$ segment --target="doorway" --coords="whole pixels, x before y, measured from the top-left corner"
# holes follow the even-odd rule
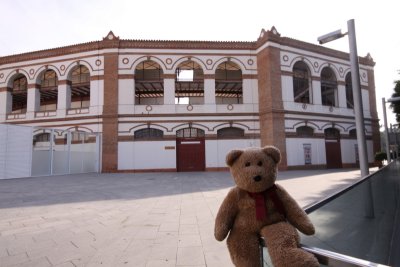
[[[180,172],[201,171],[205,171],[205,138],[204,131],[200,129],[194,128],[186,128],[177,131],[177,136],[176,140],[177,146],[177,171]]]
[[[342,168],[341,148],[340,141],[340,133],[338,129],[333,128],[329,128],[324,130],[325,136],[325,141],[326,159],[327,167],[328,169],[335,168]]]

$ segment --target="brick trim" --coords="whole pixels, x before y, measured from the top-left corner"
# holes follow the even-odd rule
[[[135,79],[135,75],[133,74],[119,74],[118,77],[118,79]]]
[[[118,53],[107,53],[104,57],[104,96],[103,119],[102,158],[102,172],[116,172],[118,169]]]
[[[104,75],[91,75],[90,77],[90,81],[104,80]]]
[[[41,87],[41,85],[39,84],[28,84],[28,89],[37,89]]]
[[[6,87],[1,87],[0,89],[0,93],[3,92],[12,92],[12,88]]]
[[[162,74],[162,78],[165,79],[175,79],[176,78],[176,74]]]
[[[67,85],[71,86],[72,84],[73,83],[69,80],[59,80],[58,83],[58,85]]]
[[[243,74],[242,77],[242,79],[258,79],[258,75],[256,74]]]
[[[204,74],[204,79],[215,79],[215,74]]]

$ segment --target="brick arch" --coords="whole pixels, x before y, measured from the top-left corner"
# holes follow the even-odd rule
[[[220,124],[216,126],[211,130],[216,131],[217,131],[224,128],[232,127],[241,129],[245,131],[251,130],[249,129],[251,128],[246,125],[238,123],[223,123],[221,124]]]
[[[293,129],[297,129],[299,127],[306,126],[314,129],[315,130],[320,130],[320,129],[317,124],[314,123],[309,121],[302,121],[297,123],[292,126]]]
[[[52,65],[45,65],[47,66],[42,66],[36,70],[35,74],[34,75],[33,80],[34,80],[36,84],[40,84],[40,80],[42,73],[48,70],[54,70],[58,78],[60,78],[61,74],[59,69],[56,66]]]
[[[178,130],[181,130],[187,128],[195,128],[203,130],[206,132],[210,131],[210,130],[207,126],[200,124],[195,123],[191,124],[187,123],[185,123],[177,125],[171,129],[175,134]]]
[[[167,133],[169,132],[167,127],[157,124],[149,124],[145,123],[147,124],[141,124],[133,127],[128,130],[128,131],[130,134],[134,134],[135,131],[144,129],[151,128],[157,129],[163,131],[163,133]]]
[[[183,57],[179,58],[181,59],[176,60],[171,69],[175,72],[176,70],[180,64],[186,61],[193,61],[200,65],[203,71],[203,74],[207,68],[205,63],[200,59],[196,57],[192,57],[187,56]]]
[[[297,62],[303,62],[308,68],[310,72],[310,75],[312,75],[311,70],[312,70],[316,71],[312,63],[309,59],[299,56],[294,58],[293,59],[290,63],[290,69],[293,70],[294,66]]]
[[[340,73],[338,69],[335,65],[328,63],[322,63],[320,67],[317,72],[318,76],[321,77],[322,70],[326,67],[330,68],[334,73],[336,77],[336,80],[339,81],[341,77]]]
[[[143,56],[138,58],[131,64],[132,65],[128,68],[134,71],[136,70],[136,68],[141,62],[146,61],[148,60],[153,61],[159,64],[159,65],[163,71],[164,74],[167,70],[167,67],[166,67],[164,62],[160,59],[158,57],[152,56]]]
[[[221,58],[214,63],[211,70],[214,72],[216,71],[217,67],[221,64],[225,62],[229,62],[230,61],[235,63],[239,67],[242,72],[242,74],[246,71],[246,67],[244,63],[240,60],[234,57],[225,57]]]
[[[78,61],[73,62],[67,66],[66,71],[65,69],[65,74],[68,74],[66,75],[65,75],[67,80],[71,80],[72,70],[77,66],[82,65],[88,68],[90,76],[93,76],[93,72],[94,70],[90,64],[86,61],[82,60],[78,60]]]
[[[15,70],[9,73],[5,80],[5,83],[8,85],[6,86],[10,88],[14,85],[12,84],[16,76],[18,76],[20,74],[24,75],[27,79],[27,83],[29,80],[29,73],[22,69],[18,69],[18,72]]]

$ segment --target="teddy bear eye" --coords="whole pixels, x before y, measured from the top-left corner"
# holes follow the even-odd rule
[[[246,162],[245,165],[245,167],[249,167],[250,166],[250,162]]]
[[[256,164],[259,166],[262,166],[262,161],[260,161]]]

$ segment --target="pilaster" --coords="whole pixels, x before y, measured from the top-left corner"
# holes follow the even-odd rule
[[[104,96],[103,117],[102,160],[102,172],[116,172],[118,169],[118,53],[109,53],[104,55]]]
[[[27,111],[26,118],[27,119],[31,120],[35,118],[35,112],[39,111],[40,107],[40,92],[39,90],[40,86],[36,84],[31,84],[33,85],[28,85],[27,107]]]
[[[286,143],[285,138],[285,124],[284,111],[282,97],[281,68],[280,70],[280,49],[270,46],[264,49],[257,54],[258,75],[259,105],[260,121],[260,128],[261,146],[273,145],[280,149],[282,157],[281,163],[279,165],[279,169],[287,169]]]

